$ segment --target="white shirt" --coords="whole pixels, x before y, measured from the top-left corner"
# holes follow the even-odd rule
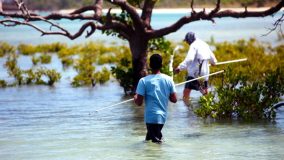
[[[196,78],[199,76],[202,76],[210,74],[209,66],[209,62],[214,65],[217,63],[217,60],[215,56],[211,50],[208,44],[203,41],[199,39],[196,39],[190,46],[189,50],[186,57],[183,62],[180,63],[178,67],[181,70],[187,70],[189,76]],[[206,77],[205,80],[208,81],[209,77]],[[198,68],[201,67],[200,69]]]

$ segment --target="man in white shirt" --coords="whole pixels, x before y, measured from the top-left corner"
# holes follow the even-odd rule
[[[211,65],[215,65],[217,62],[217,60],[215,56],[207,43],[197,38],[193,32],[188,32],[185,37],[184,41],[186,41],[190,46],[188,53],[185,59],[179,65],[175,70],[175,73],[179,73],[182,70],[187,70],[188,76],[186,81],[196,78],[200,76],[208,75],[210,72],[209,67],[209,63],[211,63]],[[204,95],[208,93],[208,81],[209,77],[206,77],[204,83],[204,88],[200,83],[200,82],[196,80],[191,82],[186,83],[183,93],[183,101],[188,102],[191,90],[194,89],[194,90],[198,90]]]

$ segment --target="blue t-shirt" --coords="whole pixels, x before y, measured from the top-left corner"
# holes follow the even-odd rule
[[[153,74],[147,76],[140,79],[136,90],[136,93],[144,97],[145,99],[145,104],[144,119],[146,123],[163,124],[165,123],[167,116],[167,108],[170,94],[176,92],[175,86],[174,83],[170,77],[164,74]]]

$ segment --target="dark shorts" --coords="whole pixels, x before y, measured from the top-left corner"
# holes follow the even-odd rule
[[[146,141],[150,140],[155,143],[161,143],[162,141],[162,135],[161,131],[164,125],[165,124],[154,124],[146,123],[147,131],[146,137],[145,139]]]
[[[191,82],[187,82],[185,85],[185,88],[189,89],[198,90],[199,90],[201,86],[205,88],[208,88],[208,81],[204,81],[204,84],[199,84],[201,83],[197,80],[195,80]],[[187,81],[194,79],[194,77],[188,76],[186,80]]]

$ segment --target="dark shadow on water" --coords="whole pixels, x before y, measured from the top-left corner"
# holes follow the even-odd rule
[[[188,133],[190,134],[185,134],[184,137],[189,138],[201,138],[199,137],[206,135],[203,133]]]

